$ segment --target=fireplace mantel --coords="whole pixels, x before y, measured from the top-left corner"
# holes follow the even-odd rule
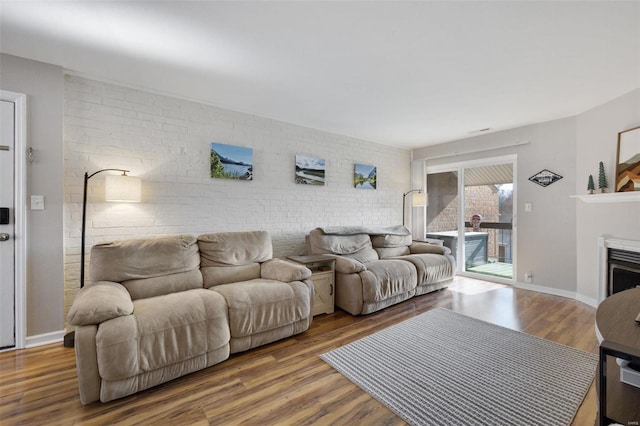
[[[640,241],[630,240],[611,237],[605,235],[600,237],[598,241],[599,246],[602,247],[636,252],[640,252]]]
[[[625,192],[603,193],[595,194],[579,195],[575,195],[569,197],[573,198],[577,198],[586,203],[610,203],[633,202],[640,202],[640,191],[636,191],[632,192]]]

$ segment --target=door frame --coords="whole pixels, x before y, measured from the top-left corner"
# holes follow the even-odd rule
[[[14,103],[15,107],[14,114],[14,221],[15,231],[14,237],[15,257],[14,279],[15,283],[15,349],[21,349],[26,347],[26,276],[27,230],[26,199],[27,175],[26,171],[27,163],[27,129],[26,125],[27,113],[27,95],[4,90],[0,90],[0,100]]]
[[[458,172],[458,212],[464,212],[464,172],[466,168],[473,168],[508,163],[512,163],[513,171],[513,206],[514,213],[512,223],[512,261],[513,275],[512,279],[508,279],[496,277],[465,271],[461,261],[457,263],[457,274],[463,276],[510,285],[515,285],[517,274],[516,270],[517,266],[517,194],[518,190],[517,179],[517,154],[482,158],[471,160],[446,163],[428,166],[428,158],[424,163],[424,176],[426,181],[428,174],[454,171]],[[457,252],[464,260],[464,217],[461,213],[458,218],[458,231],[463,238],[457,238]],[[426,214],[424,228],[426,233]]]

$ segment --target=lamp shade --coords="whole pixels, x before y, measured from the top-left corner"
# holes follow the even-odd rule
[[[112,202],[141,202],[141,178],[123,175],[109,175],[105,177],[105,200]]]
[[[415,207],[423,206],[427,206],[428,204],[427,194],[423,192],[416,192],[412,194],[412,206]]]

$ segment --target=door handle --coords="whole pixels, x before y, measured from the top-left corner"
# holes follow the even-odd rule
[[[10,239],[10,235],[7,233],[0,233],[0,241],[6,241]]]

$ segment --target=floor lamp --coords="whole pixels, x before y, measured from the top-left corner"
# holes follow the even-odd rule
[[[85,278],[85,253],[86,219],[87,191],[89,179],[100,173],[108,171],[114,171],[121,172],[121,175],[109,175],[105,176],[105,201],[112,202],[141,202],[141,182],[140,178],[126,175],[130,170],[118,169],[103,169],[95,172],[90,175],[85,171],[84,178],[82,216],[81,241],[80,278],[80,288],[84,288]],[[64,347],[73,347],[75,334],[73,331],[68,333],[64,337]]]
[[[427,206],[427,194],[420,189],[413,189],[403,194],[403,212],[402,216],[403,220],[402,224],[405,225],[405,216],[406,196],[411,193],[415,193],[412,196],[412,207]]]

